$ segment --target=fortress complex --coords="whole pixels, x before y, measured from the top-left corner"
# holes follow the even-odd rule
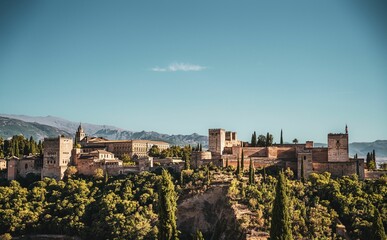
[[[298,178],[308,177],[313,172],[319,173],[330,172],[333,177],[339,177],[344,175],[357,174],[360,179],[364,179],[364,159],[357,159],[349,158],[348,137],[348,130],[346,126],[345,133],[328,134],[328,147],[314,147],[313,141],[308,141],[303,144],[277,144],[267,147],[258,147],[242,146],[242,142],[238,140],[236,132],[228,132],[223,129],[209,129],[209,152],[194,154],[193,159],[194,164],[200,165],[211,161],[215,164],[221,166],[231,165],[232,166],[237,166],[238,158],[241,162],[243,151],[245,169],[247,169],[251,158],[255,167],[277,166],[286,168],[288,167],[294,171]]]

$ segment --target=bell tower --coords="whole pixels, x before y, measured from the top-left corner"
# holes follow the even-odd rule
[[[80,124],[77,130],[75,140],[75,144],[77,144],[81,142],[86,136],[86,135],[83,129],[81,124]]]

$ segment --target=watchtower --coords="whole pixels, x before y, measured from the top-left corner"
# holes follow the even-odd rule
[[[225,145],[226,138],[224,129],[209,129],[209,151],[214,154],[219,155],[221,155],[223,152]]]
[[[333,133],[328,134],[328,161],[338,161],[342,162],[347,161],[349,160],[349,156],[348,137],[348,129],[346,125],[345,132],[346,133],[337,133],[333,134]]]

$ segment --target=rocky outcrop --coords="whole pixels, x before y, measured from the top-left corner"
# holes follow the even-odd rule
[[[201,231],[206,239],[213,239],[232,240],[245,239],[245,235],[241,230],[235,216],[234,211],[229,204],[227,194],[228,188],[228,184],[221,185],[214,185],[212,186],[204,192],[183,200],[178,203],[177,219],[178,223],[178,228],[181,232],[180,239],[189,239],[197,230]]]

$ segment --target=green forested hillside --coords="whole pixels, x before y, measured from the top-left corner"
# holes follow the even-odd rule
[[[86,239],[157,239],[159,218],[159,192],[160,174],[145,172],[138,175],[131,175],[119,177],[87,178],[78,178],[74,176],[64,181],[57,181],[47,178],[42,181],[37,181],[26,187],[21,186],[19,182],[12,181],[0,188],[0,234],[9,233],[14,236],[37,233],[74,235]],[[368,239],[387,227],[387,177],[385,176],[377,180],[360,181],[355,175],[332,180],[329,173],[313,174],[306,181],[293,180],[293,173],[287,169],[285,190],[288,206],[281,211],[288,211],[293,239],[343,239],[335,233],[338,219],[344,224],[351,239]],[[275,197],[276,175],[267,175],[264,170],[256,171],[255,181],[250,180],[248,172],[235,175],[233,168],[219,169],[212,167],[211,169],[187,170],[179,177],[175,176],[173,182],[179,197],[185,199],[198,197],[207,189],[216,188],[219,182],[212,182],[213,175],[233,177],[226,197],[236,216],[249,212],[235,222],[239,227],[234,227],[235,235],[245,235],[251,230],[269,233],[271,226],[272,207]],[[203,232],[203,236],[217,236],[222,226],[211,228],[213,232]],[[204,214],[209,218],[213,217],[210,211]],[[182,232],[180,235],[191,236],[190,233]],[[381,239],[374,236],[372,239]]]

